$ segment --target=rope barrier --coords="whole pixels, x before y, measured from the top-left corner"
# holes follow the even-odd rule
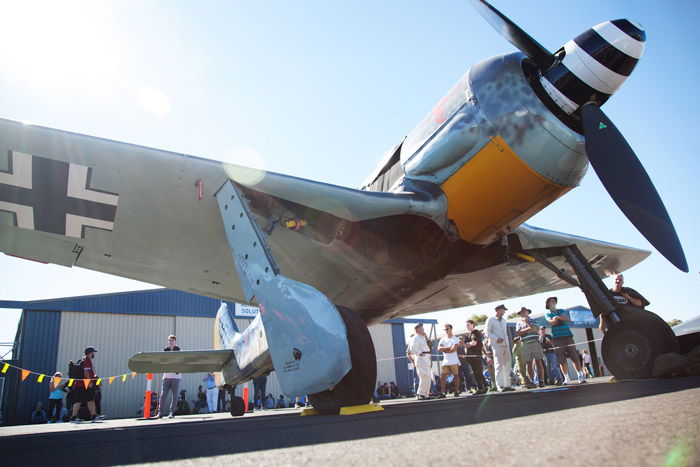
[[[561,346],[556,346],[546,350],[553,350],[568,347],[574,344],[574,346],[599,341],[604,338],[598,338],[589,340]],[[377,358],[377,362],[401,359],[405,358],[408,360],[409,356],[405,355],[403,356],[378,359]],[[459,358],[482,358],[482,356],[476,355],[459,355]],[[441,357],[444,355],[441,353],[437,354],[422,355],[422,356],[437,357]]]

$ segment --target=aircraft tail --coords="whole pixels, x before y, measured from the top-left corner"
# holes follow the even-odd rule
[[[235,322],[233,311],[229,309],[226,303],[222,302],[217,312],[214,330],[214,349],[229,349],[233,348],[234,339],[240,334],[239,330]]]

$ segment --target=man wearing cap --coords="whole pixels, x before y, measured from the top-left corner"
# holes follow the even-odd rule
[[[560,368],[564,378],[564,384],[571,384],[568,370],[567,357],[571,359],[577,373],[579,383],[586,383],[585,377],[582,373],[577,351],[573,339],[573,335],[569,327],[568,323],[570,319],[567,315],[565,310],[556,308],[558,300],[557,297],[549,297],[546,301],[547,312],[544,317],[552,327],[553,343]]]
[[[467,362],[471,368],[477,384],[477,394],[482,394],[487,392],[487,383],[484,377],[482,365],[483,347],[481,333],[476,328],[476,323],[471,319],[466,322],[468,333],[465,340],[465,344],[467,357]]]
[[[495,373],[495,378],[499,392],[515,391],[511,386],[510,376],[511,366],[511,361],[510,344],[507,332],[507,323],[503,316],[507,308],[502,304],[495,308],[495,316],[489,317],[486,322],[486,332],[494,355]]]
[[[530,389],[535,387],[534,382],[534,368],[533,361],[535,361],[537,366],[538,384],[541,388],[545,386],[545,374],[543,362],[544,356],[543,350],[539,342],[538,327],[534,320],[530,319],[531,310],[521,307],[517,314],[522,318],[516,325],[516,335],[521,338],[522,346],[522,353],[521,358],[526,364],[530,382],[527,386]]]
[[[408,349],[408,354],[415,368],[419,378],[419,384],[416,398],[419,400],[425,400],[429,398],[429,392],[431,380],[431,365],[430,348],[427,343],[426,337],[422,323],[415,324],[415,334],[410,339]]]
[[[82,360],[80,365],[83,372],[83,378],[89,380],[87,387],[85,386],[83,381],[74,381],[72,387],[74,394],[74,402],[72,410],[71,422],[76,423],[80,421],[77,417],[79,411],[82,403],[86,403],[93,422],[103,416],[97,417],[95,403],[95,386],[97,377],[94,370],[93,360],[97,351],[94,347],[89,346],[85,350],[85,356]]]

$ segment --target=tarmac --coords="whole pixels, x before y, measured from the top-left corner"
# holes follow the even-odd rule
[[[0,428],[0,464],[9,466],[69,463],[73,465],[193,464],[278,465],[422,465],[449,463],[459,465],[588,465],[700,466],[700,377],[655,380],[610,382],[609,377],[591,379],[588,384],[504,393],[424,401],[409,399],[382,402],[385,411],[349,416],[300,416],[300,409],[282,409],[257,412],[234,418],[227,414],[192,415],[158,420],[106,420],[100,423],[28,425]]]

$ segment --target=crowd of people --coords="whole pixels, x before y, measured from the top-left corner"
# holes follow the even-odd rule
[[[64,379],[61,372],[55,372],[48,384],[49,388],[49,402],[48,413],[44,410],[42,402],[38,402],[29,417],[32,424],[44,423],[71,422],[89,421],[96,422],[105,418],[101,413],[101,389],[96,384],[96,375],[93,362],[97,350],[91,346],[85,348],[83,357],[75,364],[71,361],[69,365],[69,381],[59,383]],[[66,397],[66,407],[63,406],[64,393]],[[83,384],[83,380],[89,380],[87,385]],[[76,384],[69,384],[71,380]]]
[[[557,297],[549,297],[545,304],[546,310],[545,319],[551,329],[551,334],[547,334],[547,326],[540,326],[530,317],[532,310],[523,307],[517,312],[518,320],[515,325],[515,337],[511,339],[508,333],[507,320],[503,317],[507,309],[504,305],[495,306],[494,315],[486,320],[483,334],[477,329],[474,321],[466,320],[466,334],[455,337],[451,323],[444,326],[445,335],[434,345],[426,334],[422,323],[418,323],[408,345],[407,354],[415,369],[418,382],[416,392],[416,399],[444,398],[451,393],[456,397],[462,393],[481,394],[491,391],[508,392],[515,390],[513,386],[518,385],[526,389],[543,388],[548,385],[572,385],[567,359],[571,360],[579,384],[584,384],[594,375],[592,358],[587,349],[579,353],[573,340],[573,334],[569,326],[570,318],[564,310],[557,308]],[[440,375],[432,373],[432,356],[439,352],[443,357]]]
[[[403,397],[398,387],[394,381],[389,383],[385,382],[378,382],[373,397],[375,401],[381,400],[392,399],[397,399]]]

